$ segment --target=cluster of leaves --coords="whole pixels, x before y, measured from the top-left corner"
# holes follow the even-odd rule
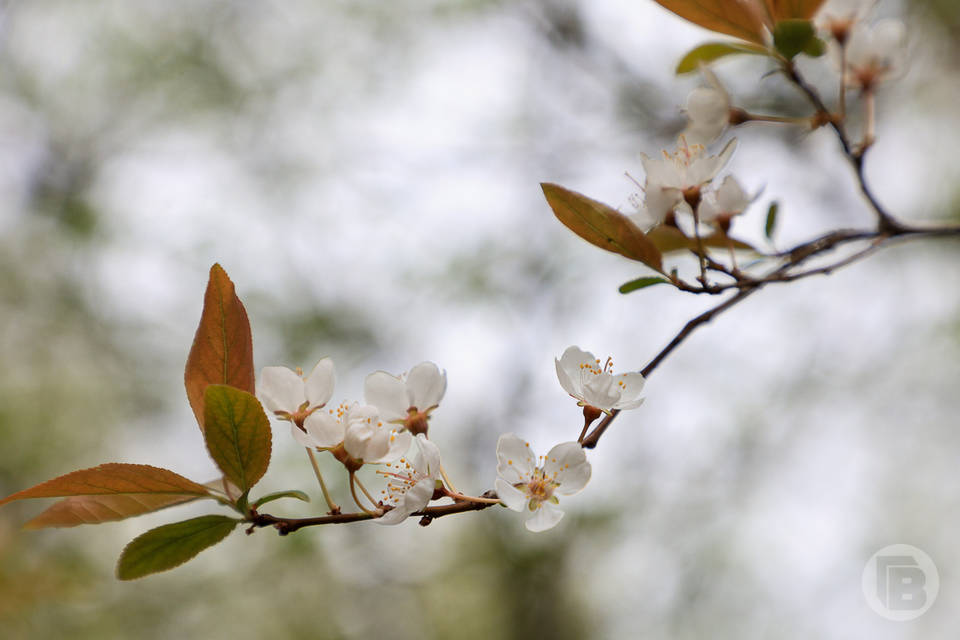
[[[825,0],[655,0],[659,4],[678,15],[706,29],[735,37],[737,41],[710,42],[697,46],[682,58],[677,67],[677,73],[696,71],[700,65],[729,55],[744,54],[779,55],[791,60],[801,53],[815,57],[824,54],[825,45],[817,36],[811,20]]]
[[[131,541],[122,553],[116,569],[117,577],[125,581],[176,567],[223,539],[259,505],[285,496],[306,500],[308,496],[298,491],[277,492],[250,501],[250,491],[266,473],[271,457],[271,432],[269,420],[255,395],[251,332],[246,312],[227,273],[216,263],[211,269],[199,326],[186,364],[185,381],[187,395],[208,450],[223,477],[211,483],[198,483],[167,469],[139,464],[109,463],[60,476],[0,500],[0,505],[23,499],[57,497],[61,499],[26,524],[26,528],[67,527],[120,520],[201,499],[211,499],[231,508],[244,518],[208,515],[154,528]]]

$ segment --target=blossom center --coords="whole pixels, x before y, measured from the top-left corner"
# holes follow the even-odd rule
[[[613,364],[612,357],[608,357],[601,368],[601,361],[598,357],[594,362],[583,362],[578,365],[582,375],[585,372],[593,375],[594,376],[598,376],[604,373],[613,374]]]
[[[543,467],[538,467],[534,471],[523,489],[530,500],[529,507],[532,511],[540,507],[540,503],[553,499],[553,494],[555,490],[559,485],[552,477],[548,478]]]
[[[387,487],[381,492],[384,504],[398,504],[404,495],[425,476],[417,471],[405,458],[400,458],[396,463],[385,463],[389,471],[377,470],[377,473],[387,478]]]
[[[345,447],[344,443],[340,443],[329,450],[333,457],[343,464],[350,473],[354,473],[362,467],[364,463],[362,459],[358,460],[350,456]]]
[[[427,434],[428,430],[428,421],[430,409],[421,412],[415,405],[408,408],[408,415],[403,421],[404,426],[412,435]]]

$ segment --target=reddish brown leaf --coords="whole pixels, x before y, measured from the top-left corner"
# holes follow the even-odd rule
[[[49,527],[69,527],[85,524],[94,524],[119,520],[159,510],[171,506],[191,501],[203,497],[195,494],[178,494],[133,493],[129,494],[80,496],[72,496],[57,502],[24,525],[25,529],[37,529]]]
[[[0,506],[16,500],[37,498],[79,496],[108,496],[154,494],[169,496],[182,496],[203,497],[209,495],[207,488],[167,469],[137,464],[107,463],[96,467],[72,472],[47,481],[11,495],[0,501]]]
[[[200,321],[187,361],[185,373],[185,383],[188,399],[201,429],[204,430],[204,391],[209,384],[222,384],[238,388],[253,394],[255,390],[252,340],[248,318],[244,306],[236,295],[233,283],[219,264],[214,264],[211,270]]]
[[[647,232],[647,237],[661,252],[665,254],[681,250],[697,251],[697,243],[696,239],[685,235],[681,230],[673,226],[661,225]],[[703,245],[708,248],[728,249],[732,242],[733,248],[739,250],[751,250],[760,254],[755,248],[748,244],[724,235],[718,231],[701,238]]]
[[[557,218],[574,233],[596,246],[641,262],[654,269],[662,272],[662,257],[660,251],[628,217],[608,205],[555,184],[542,183],[541,186],[548,202]]]
[[[825,0],[766,0],[771,14],[776,22],[791,19],[811,19],[825,2]]]
[[[655,0],[660,5],[695,24],[710,30],[764,45],[765,29],[771,29],[777,21],[791,19],[810,19],[824,0]]]
[[[761,0],[655,0],[659,4],[676,14],[704,28],[736,37],[744,40],[763,44],[763,26],[768,17],[768,9]]]

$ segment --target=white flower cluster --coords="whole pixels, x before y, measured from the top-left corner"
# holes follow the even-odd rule
[[[323,358],[306,378],[285,367],[266,367],[262,370],[258,393],[266,409],[281,419],[290,421],[292,437],[309,450],[329,451],[352,473],[366,464],[386,465],[384,475],[390,479],[379,504],[373,505],[383,515],[375,520],[383,524],[396,524],[424,508],[433,496],[440,467],[439,449],[426,438],[429,414],[438,407],[446,388],[446,373],[430,362],[423,362],[399,377],[380,370],[367,376],[364,387],[365,403],[342,403],[334,408],[326,408],[335,386],[335,369],[331,359]],[[411,463],[407,461],[412,446],[414,451]]]
[[[713,181],[726,165],[736,149],[737,140],[733,139],[715,156],[707,155],[705,146],[698,144],[690,144],[682,134],[678,141],[678,148],[673,154],[663,150],[662,158],[651,158],[642,154],[642,163],[646,174],[642,197],[636,193],[630,200],[638,210],[633,219],[640,228],[650,229],[667,222],[678,213],[686,213],[702,223],[728,223],[731,218],[743,212],[752,200],[733,176],[727,176],[719,186]]]
[[[367,376],[364,387],[365,404],[354,402],[327,408],[336,382],[335,368],[330,358],[323,358],[307,376],[284,367],[267,367],[262,370],[258,394],[266,409],[280,419],[290,422],[293,439],[311,451],[328,451],[347,468],[353,488],[354,473],[364,465],[376,465],[385,484],[375,505],[369,494],[370,509],[358,504],[381,524],[396,524],[425,509],[432,500],[447,497],[462,501],[498,502],[512,510],[530,512],[527,529],[540,532],[556,525],[564,515],[557,506],[559,497],[578,493],[588,482],[592,470],[580,441],[562,442],[537,459],[527,443],[512,433],[501,436],[497,444],[498,469],[497,498],[472,498],[453,491],[442,471],[439,448],[428,437],[428,420],[443,398],[446,388],[446,373],[431,362],[422,362],[398,377],[380,370]],[[642,403],[643,375],[634,372],[614,375],[610,358],[603,364],[591,354],[572,345],[555,362],[557,375],[563,389],[594,415],[638,407]]]

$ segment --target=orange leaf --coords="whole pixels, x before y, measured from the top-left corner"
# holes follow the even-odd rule
[[[79,496],[106,496],[156,494],[167,496],[191,496],[195,498],[208,496],[209,492],[207,488],[167,469],[138,464],[108,463],[96,467],[72,472],[47,481],[11,495],[1,500],[0,506],[16,500],[37,498]]]
[[[660,225],[647,232],[647,236],[657,247],[661,252],[665,254],[681,250],[697,251],[698,244],[695,238],[687,236],[677,227],[665,225]],[[726,249],[731,246],[738,250],[749,250],[759,253],[755,248],[748,244],[725,235],[717,230],[711,234],[700,239],[704,247]]]
[[[200,321],[187,361],[185,373],[185,384],[188,398],[202,432],[204,428],[204,391],[209,384],[223,384],[235,387],[253,394],[255,390],[252,339],[248,318],[244,306],[235,293],[234,285],[220,265],[215,263],[211,268]]]
[[[760,44],[764,43],[764,26],[770,18],[768,8],[762,0],[654,0],[660,5],[695,24],[710,30]]]
[[[203,497],[195,494],[169,494],[142,493],[136,494],[101,495],[91,496],[72,496],[57,502],[24,525],[25,529],[37,529],[49,527],[69,527],[85,524],[96,524],[104,522],[115,521],[155,511],[171,506],[191,501]]]
[[[800,19],[806,20],[811,19],[821,6],[824,4],[825,0],[766,0],[775,23],[783,20]]]
[[[764,45],[765,31],[772,28],[779,21],[791,19],[810,19],[825,0],[655,0],[659,4],[674,13],[706,29]]]
[[[662,272],[662,257],[660,251],[628,217],[608,205],[555,184],[542,183],[541,187],[548,202],[557,218],[574,233],[596,246],[641,262],[654,269]]]

